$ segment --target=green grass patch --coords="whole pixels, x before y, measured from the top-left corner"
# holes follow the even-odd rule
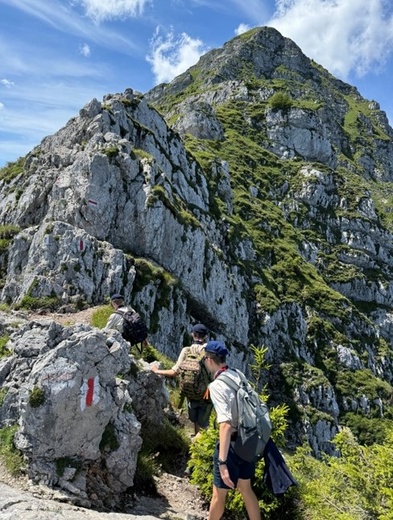
[[[6,347],[7,344],[9,340],[9,336],[7,335],[5,335],[0,337],[0,358],[7,357],[11,355],[12,355],[12,351]]]
[[[39,298],[29,295],[25,295],[19,303],[15,305],[15,309],[26,309],[31,310],[44,309],[54,311],[57,309],[61,302],[58,297],[54,296],[48,296]]]
[[[1,388],[0,391],[0,408],[4,403],[5,398],[8,393],[8,388]]]
[[[16,476],[20,474],[23,468],[24,464],[23,457],[21,453],[15,447],[14,442],[14,438],[15,434],[18,430],[18,426],[8,426],[0,429],[0,455],[1,459],[4,464],[5,468],[9,471],[11,475]]]
[[[93,312],[91,319],[91,325],[100,329],[102,329],[105,327],[108,320],[110,316],[114,311],[113,307],[109,304],[99,307],[99,308]]]
[[[0,180],[4,180],[7,184],[9,182],[20,174],[24,171],[24,164],[25,160],[24,158],[20,158],[15,162],[8,162],[4,167],[0,169]]]

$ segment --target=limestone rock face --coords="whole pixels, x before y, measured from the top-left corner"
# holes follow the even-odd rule
[[[220,227],[209,214],[209,197],[206,180],[196,164],[189,159],[180,140],[166,125],[163,119],[141,99],[128,92],[123,96],[108,96],[101,107],[96,100],[88,104],[76,118],[54,136],[43,141],[39,160],[31,159],[26,189],[12,209],[2,205],[0,218],[27,228],[15,240],[9,254],[9,278],[2,292],[3,301],[16,302],[32,290],[35,297],[51,294],[68,299],[82,294],[87,303],[100,301],[113,290],[130,292],[134,275],[133,269],[126,266],[123,251],[149,258],[181,280],[183,288],[202,306],[206,306],[224,328],[239,341],[248,335],[248,308],[242,296],[245,281],[228,262],[224,252]],[[228,207],[230,211],[232,195],[226,168],[218,165],[214,173],[222,179],[218,187],[219,193],[228,195]],[[76,137],[82,135],[85,143],[83,151]],[[46,193],[36,194],[44,184]],[[188,211],[188,206],[194,207],[194,215]],[[48,270],[54,270],[48,278]]]
[[[27,294],[34,298],[55,297],[65,305],[83,300],[94,305],[113,292],[124,290],[129,292],[135,277],[135,268],[128,265],[123,251],[114,248],[109,243],[100,241],[88,234],[83,229],[74,227],[64,222],[57,221],[26,229],[18,235],[9,251],[9,257],[7,278],[3,290],[3,299],[10,301],[21,301]]]
[[[92,496],[100,497],[104,501],[110,499],[114,504],[125,491],[133,485],[138,453],[142,443],[140,435],[141,424],[137,416],[146,424],[162,424],[163,410],[167,403],[168,396],[162,392],[162,382],[148,369],[138,368],[134,359],[128,353],[129,347],[119,334],[115,336],[116,340],[110,349],[106,345],[107,336],[101,331],[82,324],[67,328],[48,319],[25,324],[12,334],[7,347],[12,350],[12,356],[0,360],[1,386],[5,394],[1,409],[2,424],[12,424],[17,416],[19,427],[15,439],[15,445],[26,457],[28,475],[33,481],[58,487],[89,503]],[[143,390],[146,386],[151,394],[162,397],[155,400],[143,398]],[[134,411],[133,401],[144,402],[143,415],[140,403]]]
[[[206,54],[189,71],[143,95],[130,89],[90,101],[73,119],[28,154],[20,171],[0,177],[0,247],[1,303],[19,307],[54,307],[62,311],[106,303],[111,292],[121,292],[148,322],[151,344],[174,361],[189,338],[191,323],[204,322],[213,338],[227,342],[230,364],[251,376],[252,346],[266,347],[271,370],[266,375],[272,406],[286,402],[293,409],[287,443],[293,448],[306,440],[317,454],[335,451],[330,441],[343,422],[350,423],[353,413],[360,413],[372,431],[372,420],[392,416],[390,395],[393,381],[393,251],[390,185],[393,178],[393,131],[377,102],[364,100],[355,88],[336,79],[275,30],[265,27],[251,31]],[[94,435],[86,430],[72,449],[91,464],[97,464],[97,445],[107,424],[129,438],[107,457],[109,487],[117,490],[132,480],[133,468],[121,463],[123,451],[139,449],[133,414],[140,420],[149,420],[143,402],[157,403],[159,422],[167,396],[162,388],[151,392],[149,374],[142,371],[135,381],[116,383],[115,373],[125,356],[107,352],[98,331],[79,330],[68,333],[53,326],[41,329],[36,326],[24,330],[30,341],[12,340],[26,394],[12,384],[14,357],[0,360],[0,376],[7,385],[6,406],[0,408],[0,424],[16,424],[23,410],[24,421],[18,439],[28,455],[33,449],[65,458],[54,441],[40,433],[40,448],[28,432],[41,415],[30,410],[27,397],[34,386],[44,385],[55,396],[69,392],[74,402],[83,385],[100,387],[106,362],[111,373],[100,394]],[[74,333],[89,352],[97,341],[93,374],[83,372],[67,343]],[[81,479],[94,478],[96,488],[105,487],[97,465]],[[48,383],[63,370],[76,385]],[[53,475],[53,468],[47,471],[39,455],[36,473]],[[133,411],[112,402],[126,403],[131,395]],[[78,416],[83,418],[90,410],[82,410],[79,395]],[[45,372],[35,370],[35,363],[46,365]],[[4,321],[4,335],[10,328]]]

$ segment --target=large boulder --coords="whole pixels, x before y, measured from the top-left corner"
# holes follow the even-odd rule
[[[133,486],[138,454],[142,443],[140,434],[141,424],[132,405],[136,393],[140,418],[147,423],[152,416],[151,424],[159,424],[163,419],[163,410],[169,400],[161,381],[142,363],[138,363],[128,354],[129,346],[117,332],[113,337],[116,341],[108,349],[106,333],[81,323],[67,328],[50,320],[40,320],[26,323],[11,335],[7,347],[13,354],[0,360],[0,382],[4,395],[0,409],[0,427],[19,425],[14,440],[16,448],[24,455],[28,475],[33,481],[60,488],[79,498],[84,504],[103,503],[114,506],[126,490]],[[158,399],[142,398],[147,393]],[[142,412],[141,401],[145,404]]]

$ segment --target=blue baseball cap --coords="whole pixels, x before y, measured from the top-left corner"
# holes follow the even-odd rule
[[[207,335],[208,331],[208,330],[203,324],[199,323],[192,327],[192,332],[194,332],[200,334]]]
[[[115,293],[117,294],[113,294],[111,297],[111,301],[114,300],[124,300],[124,298],[121,294]]]
[[[225,358],[227,356],[228,352],[227,348],[223,342],[213,340],[208,342],[205,348],[205,352],[209,352],[221,357]]]

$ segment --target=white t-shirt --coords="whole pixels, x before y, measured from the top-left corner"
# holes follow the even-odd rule
[[[115,312],[110,315],[110,316],[104,330],[108,330],[110,329],[119,331],[121,334],[123,331],[123,316],[122,316],[116,312]],[[128,311],[136,312],[129,306],[122,306],[117,309],[117,310],[124,313]]]
[[[234,430],[238,430],[238,412],[235,391],[224,381],[218,376],[209,386],[210,397],[216,412],[217,418],[217,423],[229,421]],[[240,378],[234,370],[229,369],[226,371],[236,382],[240,382]]]

